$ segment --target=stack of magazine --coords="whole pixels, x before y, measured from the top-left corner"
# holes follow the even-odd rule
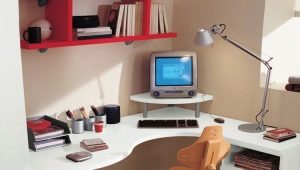
[[[71,143],[70,139],[68,135],[70,131],[67,124],[56,119],[52,118],[48,116],[44,116],[40,118],[35,118],[28,120],[27,119],[28,139],[29,146],[32,150],[37,151],[41,150],[58,146],[63,146]]]
[[[253,150],[248,149],[235,154],[234,158],[234,162],[235,166],[245,169],[250,170],[278,170],[279,168],[279,162],[280,158],[277,156],[271,155],[266,153],[260,152]]]
[[[77,28],[76,32],[77,36],[77,39],[81,40],[86,39],[100,38],[105,37],[111,37],[112,35],[112,29],[109,27],[93,27],[91,28]]]
[[[263,139],[269,140],[275,142],[279,143],[280,142],[295,138],[296,138],[296,134],[293,130],[286,128],[279,128],[277,129],[269,130],[264,133],[264,135]]]
[[[108,149],[108,145],[100,138],[94,138],[92,139],[85,139],[80,142],[80,146],[85,149],[91,152],[98,151],[106,149]]]

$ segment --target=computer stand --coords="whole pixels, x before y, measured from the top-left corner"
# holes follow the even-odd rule
[[[198,118],[200,117],[200,103],[212,100],[213,98],[211,95],[198,93],[197,96],[190,98],[157,98],[151,97],[149,91],[148,93],[144,93],[130,96],[130,100],[143,103],[144,105],[143,114],[143,118],[147,118],[148,116],[148,104],[166,104],[170,106],[174,106],[176,104],[190,104],[194,103],[195,105],[195,117]]]

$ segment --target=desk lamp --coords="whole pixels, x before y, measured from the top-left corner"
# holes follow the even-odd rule
[[[271,71],[272,67],[268,63],[273,59],[271,56],[269,60],[264,60],[252,52],[245,48],[240,45],[226,35],[222,34],[226,28],[226,24],[217,24],[212,26],[209,30],[203,29],[199,29],[194,39],[194,44],[201,46],[208,45],[213,43],[213,40],[212,35],[217,35],[221,37],[223,39],[241,50],[250,55],[250,56],[264,64],[268,70],[267,73],[262,104],[260,112],[256,115],[256,120],[259,124],[240,124],[238,128],[240,131],[252,133],[257,133],[265,131],[264,121],[264,117],[269,110],[267,108],[266,110],[266,105],[267,97],[269,89],[269,83]],[[258,120],[259,114],[260,116],[260,120]]]

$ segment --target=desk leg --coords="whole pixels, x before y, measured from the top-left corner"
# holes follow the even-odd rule
[[[144,107],[143,118],[147,118],[147,103],[144,103]]]
[[[200,103],[195,103],[195,117],[198,118],[200,117]]]

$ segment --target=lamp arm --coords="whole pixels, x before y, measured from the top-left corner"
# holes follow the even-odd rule
[[[266,66],[268,70],[273,68],[269,65],[269,61],[270,61],[274,58],[270,57],[270,59],[266,61],[266,60],[261,59],[260,57],[253,53],[248,50],[240,45],[236,43],[225,35],[220,35],[223,39],[235,46],[246,53],[249,54],[249,55],[257,60],[258,60]]]
[[[268,111],[267,109],[266,111],[266,104],[269,88],[270,77],[272,68],[269,64],[269,62],[273,59],[271,56],[269,60],[264,60],[259,57],[255,54],[251,52],[245,48],[236,43],[225,35],[220,35],[222,38],[231,44],[248,54],[252,57],[264,64],[267,68],[267,73],[265,85],[264,92],[264,94],[262,102],[262,106],[261,110],[259,114],[261,114],[261,118],[259,122],[258,120],[259,126],[259,128],[262,129],[264,128],[264,123],[263,118]]]

